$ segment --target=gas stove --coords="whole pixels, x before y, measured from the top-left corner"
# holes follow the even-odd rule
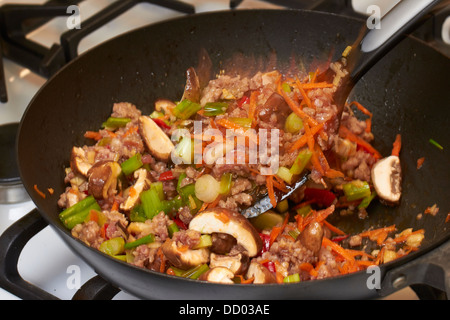
[[[162,1],[92,0],[88,1],[40,0],[0,1],[3,38],[16,36],[19,30],[20,45],[5,38],[2,44],[3,58],[0,65],[0,79],[0,151],[5,157],[0,168],[0,237],[9,237],[21,247],[20,256],[13,258],[18,264],[9,268],[21,275],[19,283],[0,289],[0,300],[39,298],[34,292],[45,292],[40,298],[54,298],[66,300],[76,298],[136,299],[136,297],[116,289],[99,279],[94,270],[68,248],[50,227],[34,221],[37,214],[35,207],[22,187],[15,164],[14,141],[18,124],[29,102],[46,80],[66,63],[87,50],[121,33],[153,23],[184,15],[217,10],[234,10],[254,8],[276,9],[281,8],[297,8],[329,11],[365,17],[369,5],[377,4],[385,14],[399,0],[355,0],[351,5],[349,0],[281,0],[277,1],[243,0],[206,0]],[[418,299],[413,291],[409,287],[392,295],[388,299]],[[22,237],[28,240],[15,239],[25,226],[34,224],[34,231]],[[449,31],[443,31],[442,39],[450,39]],[[72,276],[75,272],[82,276],[76,282]],[[31,295],[26,292],[29,287],[33,287]]]

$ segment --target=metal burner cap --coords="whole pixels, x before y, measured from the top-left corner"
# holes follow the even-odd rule
[[[0,155],[1,159],[0,164],[0,204],[9,204],[22,202],[30,200],[30,199],[21,181],[17,164],[15,151],[16,137],[18,130],[19,123],[11,123],[0,126]]]

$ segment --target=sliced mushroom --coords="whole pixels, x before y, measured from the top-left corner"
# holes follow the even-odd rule
[[[71,170],[76,173],[78,173],[86,177],[88,176],[88,171],[91,169],[92,165],[87,159],[87,155],[84,149],[79,147],[73,147],[72,149],[70,163]]]
[[[232,277],[233,279],[234,275],[232,271],[225,267],[214,267],[201,275],[198,280],[202,280],[217,283],[229,284],[233,284]]]
[[[161,112],[159,111],[163,111],[165,115],[170,114],[171,114],[173,109],[177,106],[176,105],[173,101],[166,99],[158,99],[155,103],[155,110]]]
[[[139,119],[139,125],[141,134],[151,154],[157,158],[164,161],[169,159],[171,153],[174,148],[174,146],[170,138],[166,134],[150,117],[146,116],[141,116]]]
[[[237,244],[237,239],[232,236],[228,234],[224,233],[212,233],[211,238],[212,244],[210,248],[211,251],[220,254],[225,254],[229,253],[233,246]]]
[[[210,234],[215,232],[222,233],[226,233],[236,238],[238,244],[245,248],[247,250],[250,257],[256,256],[262,250],[262,241],[257,231],[249,221],[238,212],[217,207],[213,209],[203,211],[192,219],[189,225],[189,229],[195,230],[203,234]]]
[[[377,194],[381,200],[388,204],[396,204],[400,201],[401,193],[401,180],[402,182],[400,160],[398,156],[390,156],[376,162],[372,169],[371,174],[372,180],[375,190]]]
[[[148,188],[150,182],[148,178],[148,171],[145,169],[139,169],[134,172],[134,177],[137,179],[135,184],[131,187],[133,191],[129,191],[128,193],[128,197],[126,199],[120,206],[121,209],[127,211],[131,210],[136,204],[139,199],[141,193]]]
[[[225,267],[232,271],[236,275],[241,275],[246,273],[248,269],[250,261],[249,257],[247,253],[240,253],[233,255],[220,255],[211,253],[210,258],[210,268],[217,267]]]
[[[261,284],[276,283],[276,277],[265,267],[257,262],[251,262],[247,274],[247,279],[254,278],[253,284]]]
[[[318,254],[321,248],[324,231],[320,223],[316,222],[311,222],[299,235],[298,239],[304,247],[311,251],[316,255]]]
[[[183,95],[181,101],[187,99],[193,102],[199,103],[200,99],[200,84],[199,79],[194,68],[190,67],[186,72],[186,83]]]
[[[112,193],[116,189],[117,183],[117,179],[121,171],[121,167],[117,162],[109,161],[101,161],[92,166],[88,173],[87,172],[89,178],[88,183],[88,188],[89,194],[92,194],[95,198],[100,199],[107,199]]]
[[[209,258],[210,252],[208,248],[192,249],[179,248],[176,242],[168,238],[161,248],[165,256],[173,266],[182,269],[188,269],[197,265],[204,264],[209,262]]]
[[[269,97],[265,103],[261,108],[258,113],[261,120],[266,122],[270,120],[271,116],[275,113],[280,116],[280,119],[285,119],[288,114],[289,116],[290,110],[291,110],[286,102],[282,96],[275,92]]]

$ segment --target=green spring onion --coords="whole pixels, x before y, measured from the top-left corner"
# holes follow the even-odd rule
[[[358,209],[364,209],[368,207],[373,199],[375,198],[376,194],[376,192],[372,192],[370,196],[364,198],[358,206]]]
[[[441,150],[442,150],[444,149],[442,145],[441,145],[433,139],[429,139],[429,142],[436,147]]]
[[[133,242],[125,243],[124,248],[127,249],[131,249],[139,246],[143,244],[146,244],[151,243],[155,241],[155,237],[153,234],[149,234],[134,241]]]
[[[243,128],[251,128],[252,123],[252,119],[248,118],[230,117],[232,118],[228,118],[228,120],[238,125]]]
[[[155,188],[151,188],[145,191],[144,191],[140,194],[140,198],[143,210],[147,219],[151,219],[163,210],[163,205],[159,196],[158,192]]]
[[[222,195],[227,195],[230,193],[232,185],[232,179],[233,177],[231,173],[224,173],[221,178],[219,189],[219,193]]]
[[[279,168],[276,174],[277,176],[287,183],[290,184],[292,183],[293,174],[290,169],[289,169],[285,167],[279,167]]]
[[[143,166],[143,163],[141,159],[142,157],[140,153],[138,153],[136,154],[125,161],[121,164],[122,172],[126,175],[128,176],[129,175],[135,171]]]
[[[192,116],[198,112],[202,107],[200,104],[191,101],[187,99],[182,100],[184,101],[179,102],[173,110],[173,114],[178,118],[185,120],[189,119]]]
[[[371,192],[369,184],[365,181],[355,180],[353,182],[347,183],[343,185],[343,190],[346,197],[347,201],[353,201],[365,198],[371,196]]]
[[[172,238],[174,233],[180,231],[180,230],[177,224],[175,222],[171,224],[168,227],[169,237]]]
[[[192,164],[194,159],[194,140],[187,136],[183,136],[180,142],[176,146],[174,151],[176,156],[181,159],[184,164]]]
[[[309,204],[304,206],[303,206],[299,208],[296,210],[297,214],[303,217],[307,217],[310,213],[312,209],[312,208]]]
[[[118,128],[120,127],[124,127],[132,120],[129,118],[124,118],[110,117],[102,124],[102,128],[105,128],[113,130]]]
[[[199,249],[209,247],[212,245],[212,240],[211,235],[207,234],[205,234],[200,236],[200,242],[192,249]]]
[[[209,102],[211,103],[207,103],[204,107],[204,111],[203,115],[206,116],[215,116],[220,115],[225,113],[228,107],[228,103],[222,102]]]
[[[208,264],[202,264],[188,270],[182,273],[181,277],[193,279],[198,279],[201,275],[209,270],[209,268]]]
[[[297,133],[304,128],[303,122],[301,118],[296,114],[293,112],[286,118],[285,125],[285,130],[290,133],[294,134]]]
[[[294,239],[295,241],[300,234],[300,231],[296,228],[296,229],[290,230],[289,229],[288,234]]]

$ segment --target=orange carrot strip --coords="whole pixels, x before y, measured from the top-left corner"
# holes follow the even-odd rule
[[[308,83],[302,84],[303,89],[307,90],[311,89],[328,88],[332,88],[333,86],[333,84],[328,83],[324,82],[320,82],[316,83],[310,82],[312,83]]]
[[[266,176],[266,180],[268,192],[269,198],[270,196],[270,201],[273,207],[275,208],[277,204],[277,200],[275,196],[273,182],[273,176],[269,175],[270,176]]]
[[[217,124],[228,129],[237,130],[241,129],[244,130],[244,128],[233,122],[227,119],[223,118],[216,121]]]
[[[308,136],[306,135],[302,135],[299,139],[294,142],[294,144],[290,147],[289,152],[293,152],[293,151],[297,150],[302,147],[308,143]],[[323,127],[323,123],[322,123],[310,128],[311,135],[314,135],[318,133]]]
[[[356,135],[347,128],[345,126],[341,125],[339,129],[339,134],[342,138],[347,139],[353,142],[367,150],[370,153],[377,159],[381,159],[382,157],[380,153],[372,146],[367,142],[361,138]]]
[[[225,224],[229,222],[230,220],[230,218],[226,214],[221,211],[219,211],[214,214],[216,218],[223,222]]]
[[[44,194],[41,190],[40,191],[36,184],[35,183],[33,187],[34,189],[38,194],[40,196],[44,199],[46,198],[45,192]]]
[[[302,95],[303,99],[309,108],[315,109],[316,108],[312,105],[311,101],[307,95],[307,94],[303,88],[303,86],[299,79],[297,77],[296,82],[297,87]]]
[[[356,263],[355,262],[353,255],[352,255],[345,249],[336,243],[332,241],[325,237],[324,237],[322,241],[322,246],[326,247],[330,247],[330,248],[341,256],[346,260],[352,264]]]
[[[85,139],[86,138],[92,139],[98,141],[102,139],[103,138],[101,134],[99,132],[91,131],[86,131],[84,135]]]
[[[252,121],[252,126],[253,128],[256,124],[256,120],[255,115],[256,110],[257,96],[259,93],[256,91],[252,91],[250,98],[249,107],[248,116]]]
[[[398,157],[401,149],[401,136],[402,135],[398,134],[396,136],[395,142],[394,140],[392,152],[391,154]]]
[[[328,221],[324,220],[323,222],[326,226],[331,231],[339,235],[345,235],[347,234],[338,228],[334,226],[330,223]]]
[[[286,214],[286,216],[283,222],[282,226],[278,227],[277,226],[273,227],[270,234],[269,247],[271,247],[273,243],[281,233],[282,233],[288,222],[289,216],[289,214]]]

